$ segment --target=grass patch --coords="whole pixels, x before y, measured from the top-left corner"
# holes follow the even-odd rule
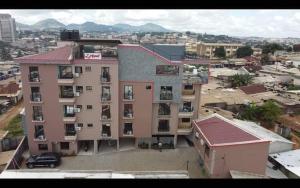
[[[20,136],[24,135],[22,126],[21,125],[21,120],[22,120],[20,115],[16,115],[8,124],[8,126],[4,128],[4,130],[9,131],[8,137],[13,137]]]

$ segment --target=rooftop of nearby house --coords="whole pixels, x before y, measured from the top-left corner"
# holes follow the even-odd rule
[[[263,141],[263,140],[243,130],[237,126],[236,126],[234,122],[221,116],[217,114],[213,114],[201,120],[198,120],[194,121],[194,125],[201,131],[211,146],[212,145],[232,145],[245,142],[259,142]]]
[[[263,86],[265,85],[259,84],[254,84],[252,85],[239,87],[239,89],[246,93],[247,94],[253,94],[265,92],[267,91],[265,87]]]
[[[20,89],[19,84],[15,83],[10,83],[6,85],[0,85],[0,94],[16,94]]]

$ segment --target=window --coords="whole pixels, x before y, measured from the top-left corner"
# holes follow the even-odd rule
[[[210,149],[206,143],[205,144],[205,156],[206,154],[208,158],[209,157]]]
[[[103,124],[102,127],[102,136],[105,137],[105,136],[110,137],[111,135],[111,133],[110,124]]]
[[[110,82],[110,80],[109,67],[102,67],[101,70],[101,81],[104,82]]]
[[[111,97],[110,86],[102,86],[102,90],[101,101],[110,101],[111,99]]]
[[[66,105],[64,105],[64,116],[67,117],[74,117],[75,115],[75,113],[74,108],[75,110],[74,106]]]
[[[85,69],[86,72],[91,72],[91,66],[86,66]]]
[[[146,88],[146,90],[151,90],[151,85],[147,85]]]
[[[75,66],[75,73],[82,73],[82,67],[80,66]]]
[[[87,105],[87,109],[92,109],[92,105]]]
[[[83,93],[83,86],[76,86],[76,92]]]
[[[192,103],[189,101],[184,101],[182,106],[183,107],[178,110],[181,112],[193,112],[193,110]]]
[[[69,142],[60,142],[60,146],[61,150],[69,150]]]
[[[42,107],[40,106],[33,106],[33,120],[40,121],[42,121],[43,120]]]
[[[33,101],[37,102],[41,101],[40,87],[39,89],[39,87],[31,87],[31,101]]]
[[[42,151],[48,150],[48,145],[46,144],[38,144],[38,149],[40,150],[44,150]]]
[[[156,74],[159,75],[178,75],[179,73],[179,66],[175,65],[157,65],[156,68]]]
[[[133,104],[124,104],[124,117],[129,118],[133,118]]]
[[[93,127],[93,124],[87,124],[88,127]]]
[[[110,109],[110,105],[102,105],[102,112],[101,116],[103,120],[108,119],[112,118],[111,117]]]
[[[38,67],[34,66],[35,67],[29,67],[29,73],[28,77],[30,82],[37,82],[41,81],[39,79],[39,74]]]
[[[75,125],[73,124],[65,124],[65,135],[68,136],[72,136],[76,135]]]
[[[43,125],[35,125],[35,135],[34,133],[35,139],[44,140],[45,138],[44,130]]]
[[[77,123],[77,127],[81,127],[82,128],[83,127],[83,123]]]
[[[173,96],[172,93],[172,86],[161,86],[160,96],[160,100],[172,100]]]
[[[171,111],[170,104],[162,103],[159,104],[158,115],[170,115]]]
[[[158,131],[159,132],[168,132],[169,130],[169,120],[159,120]]]
[[[123,134],[126,135],[133,135],[133,132],[132,123],[124,123],[124,130]]]
[[[182,118],[182,123],[190,123],[190,118]]]
[[[89,91],[93,90],[92,89],[92,86],[86,86],[86,90]]]
[[[128,100],[132,100],[133,98],[133,86],[129,86],[125,85],[124,88],[124,99]]]
[[[59,79],[69,79],[73,78],[72,66],[59,66]]]
[[[185,86],[184,84],[184,89],[187,90],[193,90],[193,85],[191,84],[186,84]]]
[[[73,98],[74,96],[73,86],[60,86],[60,97],[63,98]]]
[[[80,108],[78,109],[82,110],[82,105],[77,105],[76,108]]]

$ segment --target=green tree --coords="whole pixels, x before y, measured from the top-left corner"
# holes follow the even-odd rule
[[[269,60],[269,55],[267,54],[262,54],[261,61],[262,66],[263,65],[268,64]]]
[[[18,50],[18,51],[17,57],[22,57],[23,55],[21,51],[22,50]]]
[[[245,108],[241,113],[239,119],[253,121],[255,122],[258,121],[258,117],[260,113],[260,108],[253,103],[248,104]]]
[[[272,101],[268,100],[270,101],[265,102],[260,108],[261,108],[260,110],[261,112],[259,118],[260,120],[269,125],[272,125],[279,117],[282,113],[282,111],[279,106]]]
[[[222,46],[223,47],[219,47],[215,49],[214,55],[215,57],[224,58],[226,57],[226,52],[224,47]]]
[[[247,74],[236,74],[232,76],[229,79],[229,80],[231,83],[232,87],[236,87],[245,86],[249,84],[253,83],[253,77],[251,75]]]
[[[292,52],[293,50],[294,49],[290,46],[286,49],[288,53],[289,52]]]
[[[275,54],[273,53],[277,50],[283,50],[283,48],[280,44],[274,43],[270,43],[272,44],[267,44],[262,47],[262,53],[265,54],[270,54],[268,53]]]
[[[251,47],[249,46],[246,46],[238,48],[236,52],[237,56],[237,58],[242,58],[247,56],[251,56],[253,53],[253,51]]]

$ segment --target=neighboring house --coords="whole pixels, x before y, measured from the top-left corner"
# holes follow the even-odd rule
[[[198,107],[202,82],[202,73],[198,69],[196,74],[183,72],[184,52],[184,46],[174,45],[152,45],[146,47],[138,45],[123,44],[118,40],[105,40],[79,39],[65,46],[46,53],[30,56],[25,56],[14,60],[21,65],[22,80],[26,117],[26,123],[30,153],[35,154],[48,151],[55,151],[70,155],[77,154],[86,150],[92,153],[102,152],[109,148],[117,151],[125,143],[130,143],[134,148],[142,144],[155,147],[160,141],[165,146],[176,146],[177,136],[187,136],[192,134],[192,120],[198,118]],[[92,53],[87,53],[88,49]]]
[[[197,53],[199,56],[210,57],[208,58],[213,58],[214,56],[215,49],[220,47],[224,47],[226,55],[226,57],[231,57],[235,55],[238,48],[243,46],[242,44],[224,43],[208,43],[201,42],[197,43]]]
[[[12,103],[15,104],[22,99],[23,95],[23,93],[20,87],[20,84],[14,83],[10,83],[6,85],[0,85],[0,99],[4,100],[8,100]]]
[[[259,138],[271,141],[270,144],[269,148],[269,152],[270,154],[274,153],[281,152],[289,151],[293,149],[293,145],[294,143],[271,131],[259,125],[254,122],[249,121],[245,121],[237,119],[234,119],[233,122],[235,122],[238,127],[245,131],[254,135]]]
[[[253,94],[267,92],[266,87],[265,89],[264,85],[260,84],[252,84],[254,85],[242,86],[238,88],[244,92],[244,93],[249,94]]]
[[[232,170],[257,174],[265,175],[270,140],[262,139],[252,134],[245,131],[237,126],[236,123],[217,114],[213,114],[202,119],[193,121],[194,127],[194,143],[195,147],[199,153],[200,157],[204,164],[204,166],[210,176],[216,178],[226,178],[230,177],[230,171]]]
[[[284,173],[287,177],[292,178],[300,178],[300,149],[296,149],[298,150],[293,150],[285,152],[281,152],[272,154],[269,155],[269,161],[271,162]]]

